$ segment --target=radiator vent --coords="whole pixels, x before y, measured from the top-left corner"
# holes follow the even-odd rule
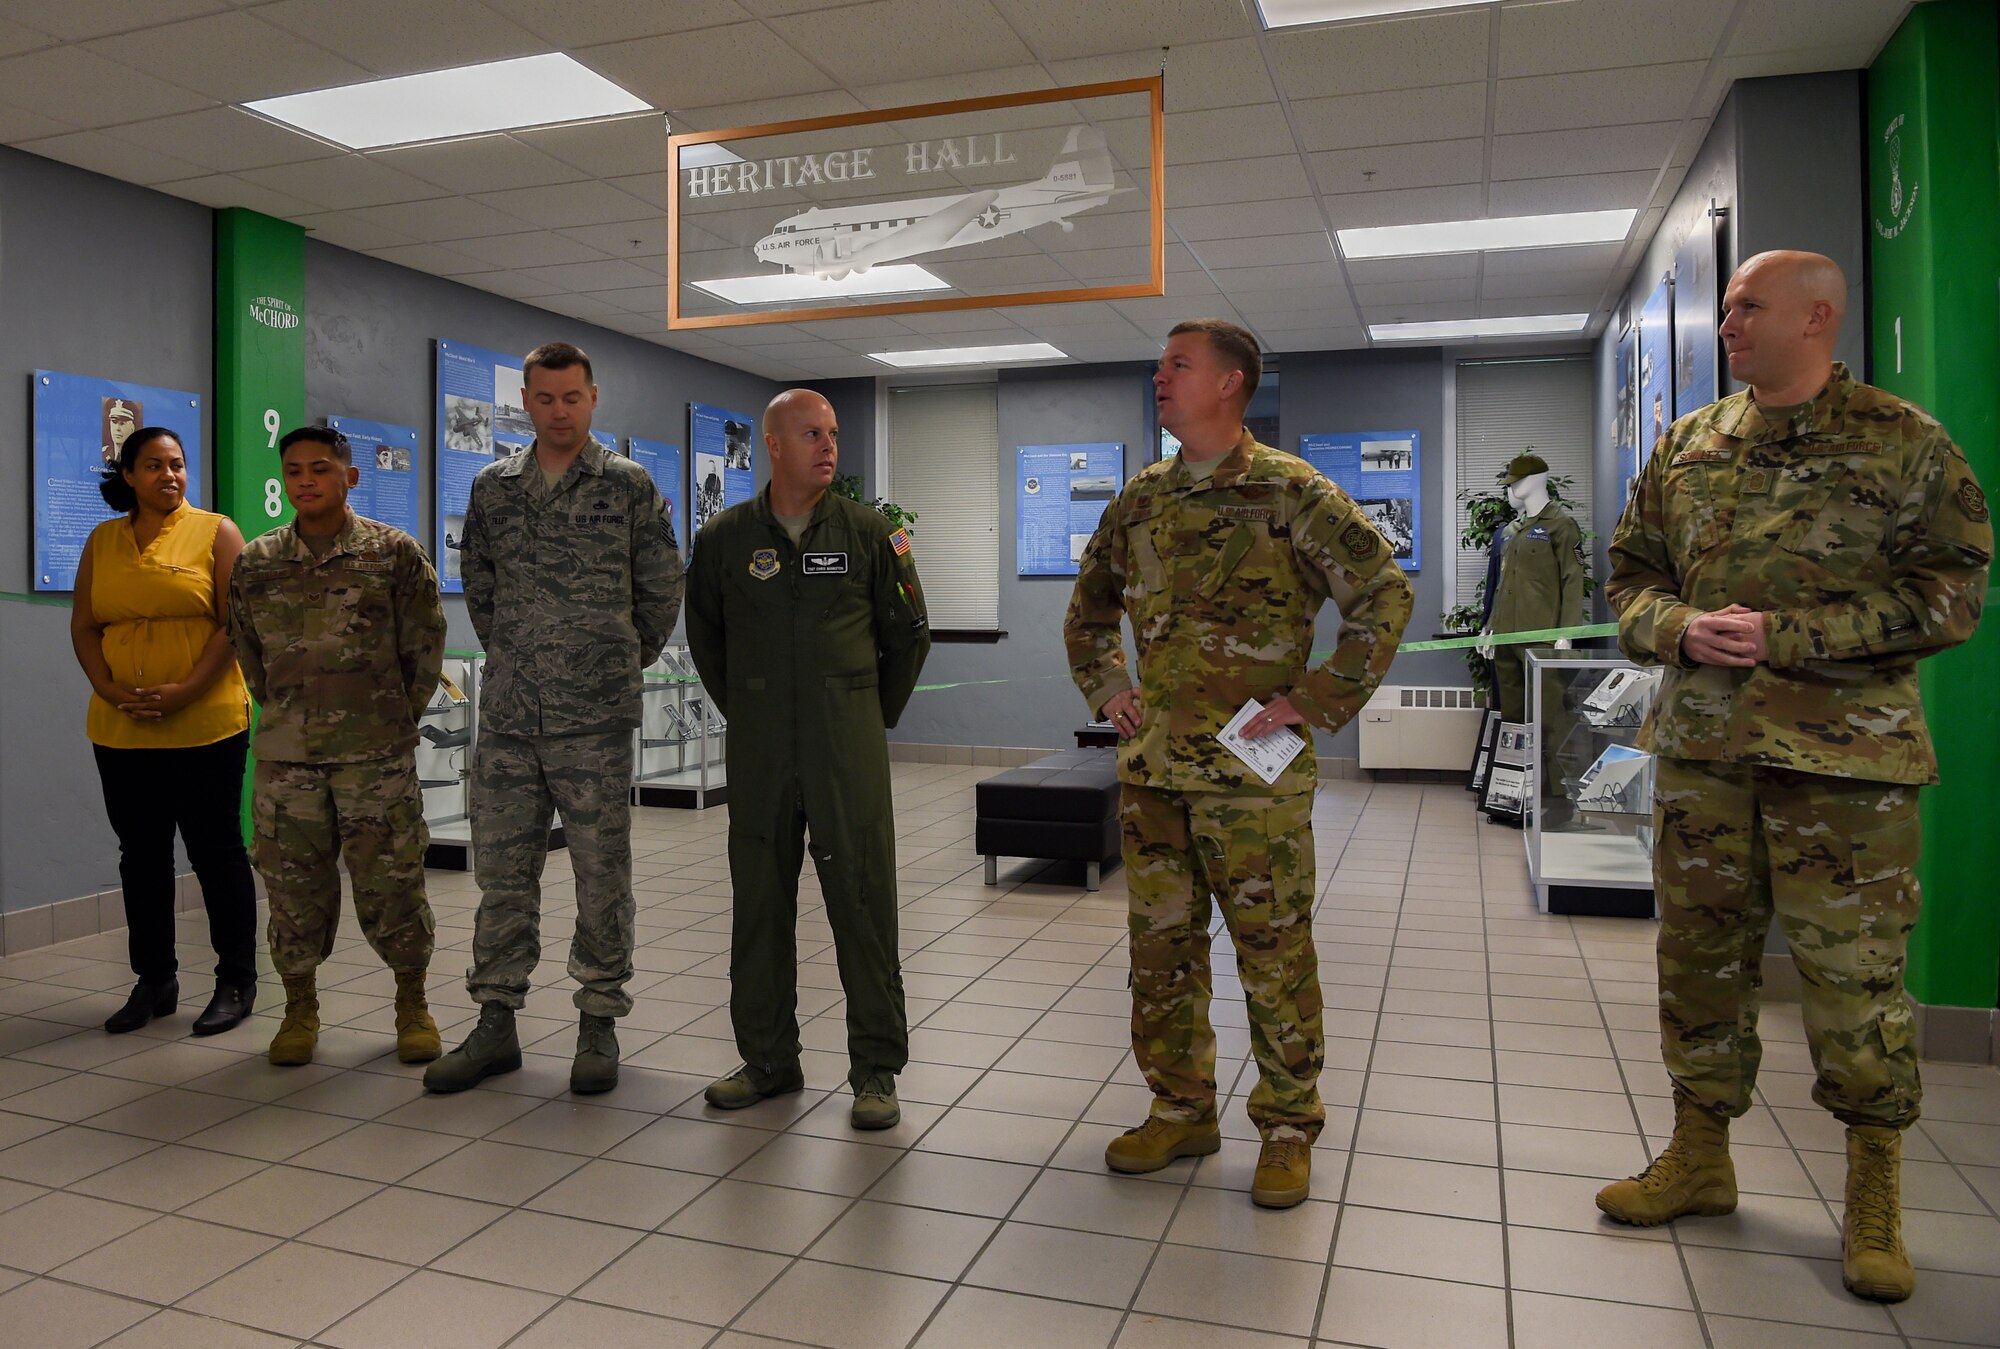
[[[1363,709],[1359,730],[1359,765],[1365,769],[1468,770],[1484,713],[1475,704],[1471,687],[1382,686]]]
[[[1475,706],[1474,690],[1469,687],[1457,688],[1433,688],[1401,687],[1396,690],[1399,696],[1399,706],[1406,708],[1471,709]]]

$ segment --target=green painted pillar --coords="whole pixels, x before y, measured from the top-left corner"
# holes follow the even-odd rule
[[[1925,407],[1948,428],[1990,496],[2000,500],[2000,184],[2000,7],[1991,0],[1934,0],[1915,6],[1868,73],[1868,132],[1873,382]],[[1983,626],[1971,642],[1923,663],[1923,692],[1941,763],[1942,784],[1924,791],[1923,915],[1912,941],[1908,988],[1923,1004],[1991,1009],[2000,1001],[2000,814],[2000,697],[2000,605],[1989,595]]]
[[[275,448],[279,436],[303,423],[305,397],[304,228],[243,208],[218,210],[215,228],[215,402],[217,509],[237,522],[246,539],[255,537],[291,518]]]

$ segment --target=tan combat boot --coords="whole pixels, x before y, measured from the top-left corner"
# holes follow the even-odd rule
[[[1141,1174],[1160,1170],[1178,1158],[1208,1155],[1219,1151],[1221,1139],[1217,1123],[1212,1120],[1200,1123],[1174,1121],[1150,1115],[1144,1124],[1119,1136],[1107,1145],[1105,1159],[1109,1169],[1128,1174]]]
[[[282,1025],[269,1046],[268,1056],[271,1064],[281,1066],[302,1066],[312,1061],[320,1026],[314,973],[282,976],[287,999]]]
[[[398,1059],[405,1063],[425,1063],[437,1059],[442,1052],[440,1034],[428,1008],[425,987],[426,970],[395,971],[397,991],[395,1007]]]
[[[1638,1226],[1656,1226],[1684,1215],[1719,1216],[1736,1210],[1738,1194],[1733,1164],[1727,1149],[1728,1118],[1704,1108],[1677,1088],[1675,1130],[1668,1145],[1641,1175],[1606,1186],[1596,1197],[1597,1208],[1617,1221]]]
[[[1286,1135],[1264,1140],[1253,1176],[1251,1196],[1255,1204],[1261,1207],[1279,1209],[1293,1207],[1309,1197],[1312,1142],[1300,1136]]]
[[[1900,1302],[1912,1296],[1916,1278],[1901,1236],[1899,1184],[1901,1131],[1893,1127],[1849,1127],[1846,1134],[1848,1164],[1843,1231],[1843,1282],[1849,1291],[1862,1298],[1884,1302]]]

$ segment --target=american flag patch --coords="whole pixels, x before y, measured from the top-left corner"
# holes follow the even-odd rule
[[[892,550],[897,556],[907,556],[911,550],[910,540],[906,530],[899,528],[892,533],[889,539]]]

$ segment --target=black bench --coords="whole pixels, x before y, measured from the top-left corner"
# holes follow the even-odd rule
[[[1055,753],[979,782],[976,787],[976,848],[985,859],[985,884],[997,884],[997,861],[1001,855],[1081,862],[1086,864],[1086,888],[1098,890],[1102,866],[1120,856],[1118,817],[1119,788],[1114,750],[1082,749]]]

